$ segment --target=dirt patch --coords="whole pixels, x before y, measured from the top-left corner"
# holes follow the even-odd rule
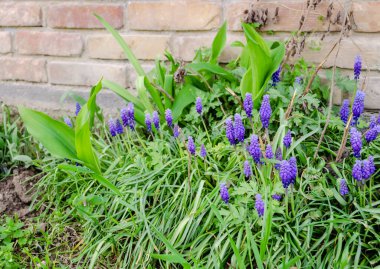
[[[15,169],[12,176],[7,177],[5,180],[0,181],[0,215],[4,214],[11,215],[17,214],[20,218],[28,216],[31,212],[29,208],[30,202],[32,201],[33,191],[34,191],[33,187],[39,178],[34,170]]]

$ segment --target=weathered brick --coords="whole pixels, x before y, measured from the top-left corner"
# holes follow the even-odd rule
[[[379,56],[380,46],[380,37],[368,35],[369,34],[356,34],[342,40],[341,42],[339,54],[336,60],[337,67],[352,69],[354,64],[354,59],[356,55],[360,55],[363,59],[363,67],[364,69],[368,68],[372,70],[380,70],[380,60]],[[338,39],[338,35],[335,35],[326,37],[321,43],[319,35],[312,38],[307,39],[305,50],[302,55],[307,61],[318,64],[323,60]],[[330,56],[324,66],[329,67],[333,66],[336,50],[330,55]]]
[[[46,64],[45,60],[40,59],[26,58],[16,58],[4,57],[0,59],[0,80],[18,80],[34,82],[47,82],[47,77],[46,70],[45,66]]]
[[[355,30],[361,32],[380,32],[380,1],[365,1],[361,0],[353,3],[353,6],[352,6],[354,22],[356,26]]]
[[[51,55],[56,56],[71,56],[80,55],[82,51],[83,46],[82,41],[80,34],[73,33],[51,32],[25,31],[18,31],[15,35],[15,47],[18,53],[23,54]]]
[[[293,31],[298,30],[300,20],[304,10],[306,10],[306,1],[277,1],[271,1],[259,2],[252,4],[252,1],[240,1],[227,4],[226,9],[226,15],[230,30],[237,31],[242,31],[241,24],[244,17],[244,11],[253,7],[254,10],[268,9],[268,17],[266,26],[261,28],[261,30],[266,31],[270,30],[277,31]],[[315,10],[311,8],[309,15],[306,17],[302,31],[326,31],[329,27],[329,23],[321,19],[326,16],[329,3],[328,1],[322,1]],[[338,13],[341,9],[339,5],[335,4],[331,18],[335,19]],[[340,30],[340,26],[330,24],[330,31],[336,31]],[[275,19],[274,21],[275,11],[277,7],[279,8],[277,22]]]
[[[107,64],[87,62],[72,62],[54,61],[48,63],[48,69],[50,82],[53,84],[72,85],[87,86],[91,86],[95,84],[102,78],[113,81],[123,86],[125,86],[127,83],[126,65],[116,64]]]
[[[123,26],[123,22],[124,18],[122,6],[118,5],[109,5],[105,4],[101,5],[91,4],[84,4],[80,5],[74,4],[55,4],[48,7],[47,12],[47,22],[48,26],[55,28],[103,28],[102,24],[98,20],[94,15],[94,13],[99,15],[103,17],[109,24],[116,28],[120,28]]]
[[[11,52],[11,36],[9,32],[0,32],[0,53],[4,54],[7,53]]]
[[[39,4],[35,3],[0,3],[0,26],[41,26],[42,24],[41,8],[40,8]]]
[[[131,34],[129,35],[124,35],[122,36],[126,42],[138,59],[146,59],[144,60],[154,59],[158,56],[163,54],[167,47],[168,49],[170,36],[168,35],[151,35]],[[90,58],[108,59],[124,59],[126,58],[122,49],[115,39],[110,35],[97,35],[93,36],[89,36],[87,40],[86,49],[87,53]]]
[[[164,30],[207,30],[216,28],[220,26],[222,11],[220,3],[199,1],[180,1],[156,1],[132,2],[128,3],[127,14],[128,25],[130,29],[141,30],[155,30],[159,31]]]

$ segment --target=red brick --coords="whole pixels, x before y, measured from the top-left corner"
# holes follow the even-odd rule
[[[11,52],[11,36],[9,32],[0,32],[0,53],[3,54]]]
[[[91,86],[95,84],[102,78],[113,81],[125,87],[127,83],[127,70],[126,65],[122,64],[104,64],[88,62],[61,62],[55,61],[48,64],[48,70],[50,78],[50,82],[53,84],[72,85],[87,86]]]
[[[353,3],[353,9],[352,7],[353,13],[354,23],[356,26],[356,31],[363,32],[380,32],[380,1],[365,1],[361,0]]]
[[[292,1],[271,1],[259,2],[252,4],[252,1],[243,1],[227,4],[226,9],[226,15],[230,30],[237,31],[242,31],[241,24],[244,17],[244,11],[252,7],[255,9],[268,9],[268,16],[267,25],[260,30],[266,31],[270,30],[277,31],[293,31],[298,30],[300,20],[304,9],[306,9],[306,1]],[[328,1],[323,1],[317,6],[316,10],[311,9],[309,14],[304,22],[303,31],[327,31],[329,23],[320,19],[325,16],[326,16],[328,4]],[[332,18],[335,18],[341,7],[336,3],[333,10]],[[279,9],[278,18],[278,22],[276,23],[272,20],[277,6]],[[340,31],[340,26],[336,25],[330,25],[330,31]]]
[[[99,15],[103,17],[109,24],[116,28],[120,28],[123,26],[123,22],[124,18],[122,6],[116,5],[110,5],[102,4],[104,5],[86,4],[81,5],[73,4],[52,4],[47,10],[47,22],[48,26],[55,28],[103,28],[102,24],[98,20],[94,15],[94,13]]]
[[[45,66],[46,64],[45,60],[40,59],[24,58],[16,58],[4,57],[0,59],[0,80],[18,80],[34,82],[47,82],[47,77],[46,70]]]
[[[36,3],[2,3],[0,6],[0,26],[41,26],[42,24],[41,14],[41,10],[40,6]]]
[[[70,56],[81,55],[83,45],[82,42],[80,34],[71,33],[49,32],[27,31],[20,31],[15,33],[15,46],[18,53],[23,54],[51,55],[56,56]]]
[[[155,30],[159,31],[164,30],[207,30],[214,29],[220,26],[221,21],[222,11],[220,3],[200,1],[199,0],[189,1],[184,1],[178,0],[176,1],[157,1],[129,2],[127,9],[127,15],[128,25],[130,29],[139,30]]]

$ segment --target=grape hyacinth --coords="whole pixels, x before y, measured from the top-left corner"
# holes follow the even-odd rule
[[[243,107],[245,111],[248,118],[251,118],[252,116],[253,103],[252,98],[252,94],[248,93],[246,93],[245,98],[243,103]]]
[[[272,197],[274,200],[281,201],[282,199],[282,195],[280,194],[276,194],[272,195]]]
[[[367,159],[362,161],[362,178],[365,180],[369,179],[371,176],[372,175],[371,170],[372,170],[371,168],[371,164],[369,160]]]
[[[153,111],[152,116],[152,120],[154,125],[157,131],[158,130],[160,129],[160,121],[159,116],[157,111]]]
[[[354,67],[354,79],[357,80],[359,79],[361,73],[362,65],[362,60],[360,56],[358,54],[355,58]]]
[[[175,124],[173,130],[173,135],[176,139],[179,135],[180,131],[178,124]]]
[[[77,102],[76,104],[76,108],[75,115],[77,116],[79,113],[81,109],[81,105]]]
[[[245,133],[245,129],[241,116],[239,114],[235,114],[234,120],[235,118],[234,124],[235,138],[237,143],[239,142],[243,142],[244,140]]]
[[[268,128],[272,112],[269,99],[269,95],[264,95],[262,103],[260,109],[259,114],[260,112],[260,117],[262,124],[262,125],[264,128]]]
[[[225,183],[221,183],[220,186],[220,195],[222,200],[227,204],[229,203],[230,195],[229,197],[228,189]]]
[[[369,129],[370,127],[370,129],[375,127],[377,125],[377,121],[376,116],[372,115],[370,119]]]
[[[127,107],[126,108],[122,108],[120,112],[120,116],[122,120],[123,126],[125,127],[129,126],[129,128],[133,130],[135,125],[134,111],[134,107],[133,103],[128,103]]]
[[[261,217],[264,215],[265,207],[264,201],[262,200],[262,196],[260,194],[256,194],[255,199],[256,197],[255,207],[260,218]]]
[[[117,135],[118,134],[122,134],[124,130],[123,131],[123,127],[119,119],[117,119],[116,122],[115,126],[116,130]]]
[[[149,113],[146,113],[145,118],[145,124],[148,132],[151,132],[152,130],[152,123],[151,118]]]
[[[281,148],[278,148],[276,152],[276,160],[278,161],[282,161],[282,155]],[[279,170],[281,165],[281,163],[276,163],[274,166],[276,170]]]
[[[273,157],[273,153],[272,148],[270,144],[269,143],[266,147],[265,153],[265,157],[268,159],[272,159]]]
[[[172,111],[169,109],[168,108],[165,112],[165,118],[168,126],[171,127],[173,126],[173,122]]]
[[[207,154],[206,148],[205,147],[203,143],[200,148],[200,156],[203,158],[205,158]]]
[[[230,118],[228,118],[225,123],[226,127],[226,136],[229,141],[231,145],[235,145],[236,144],[235,139],[235,134],[233,122]]]
[[[256,164],[261,164],[261,160],[262,155],[260,147],[259,140],[257,135],[253,134],[251,138],[250,144],[247,147],[248,152],[253,159]]]
[[[289,161],[285,160],[281,161],[280,166],[280,170],[279,174],[284,188],[287,189],[289,186],[290,185],[295,183],[295,180],[297,176],[297,171],[296,160],[291,158]]]
[[[275,73],[272,74],[272,86],[275,87],[278,83],[280,80],[281,66],[280,66]]]
[[[369,156],[368,159],[370,166],[370,172],[372,176],[375,172],[376,168],[374,162],[374,158],[373,156]]]
[[[246,178],[250,178],[252,175],[252,170],[250,164],[248,160],[247,159],[244,163],[244,173]]]
[[[352,106],[352,111],[354,120],[356,121],[364,111],[364,103],[365,93],[362,91],[358,90],[354,99]]]
[[[295,82],[300,85],[301,85],[303,80],[301,76],[297,76],[295,79]]]
[[[349,190],[346,182],[345,179],[341,179],[340,182],[340,187],[339,191],[342,196],[344,196],[348,194],[349,194]]]
[[[362,141],[362,135],[356,128],[352,127],[350,131],[350,140],[353,151],[353,155],[357,158],[359,158],[361,157]]]
[[[352,170],[352,175],[354,179],[358,181],[362,181],[363,180],[362,173],[362,161],[360,160],[356,160],[356,162],[353,167]]]
[[[283,139],[283,143],[286,148],[289,148],[291,146],[292,140],[291,131],[289,130],[286,134]]]
[[[340,112],[340,117],[342,121],[346,124],[348,120],[350,112],[349,101],[350,100],[347,99],[343,100]]]
[[[375,140],[377,137],[379,133],[379,128],[375,127],[374,127],[370,129],[366,132],[365,137],[366,140],[368,144],[369,143]]]
[[[110,133],[112,137],[116,136],[116,134],[117,134],[115,121],[111,118],[110,118],[108,122],[109,128]]]
[[[187,148],[188,146],[188,151],[189,151],[191,155],[195,155],[196,151],[196,149],[193,138],[191,137],[193,136],[189,136],[188,139],[188,143]]]
[[[196,110],[198,114],[202,114],[202,107],[203,109],[202,104],[202,99],[199,97],[197,97],[196,100]]]
[[[129,125],[129,121],[128,112],[126,108],[122,108],[120,112],[120,116],[122,120],[123,126],[126,127]]]
[[[73,126],[71,121],[69,117],[65,117],[64,120],[65,124],[70,127],[72,128]]]

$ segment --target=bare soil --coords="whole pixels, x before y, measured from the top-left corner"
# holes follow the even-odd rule
[[[7,215],[12,215],[17,214],[20,218],[29,217],[32,213],[29,208],[34,192],[34,185],[39,179],[35,171],[17,168],[13,172],[13,174],[0,182],[0,215],[6,214]]]

